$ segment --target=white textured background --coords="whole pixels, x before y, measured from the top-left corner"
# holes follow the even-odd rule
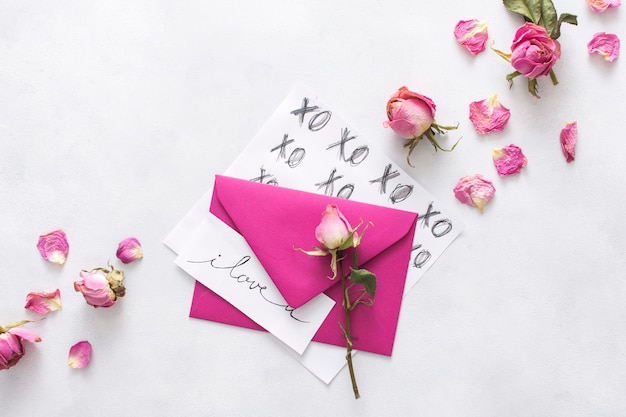
[[[506,51],[522,17],[507,12],[499,1],[294,1],[0,0],[0,324],[38,317],[23,308],[27,292],[61,288],[64,308],[27,327],[43,336],[15,368],[0,372],[0,414],[8,416],[317,416],[532,417],[623,416],[626,408],[626,255],[624,210],[626,179],[624,56],[611,64],[587,53],[586,44],[597,31],[615,32],[626,40],[624,7],[594,15],[583,0],[557,0],[557,11],[578,14],[579,26],[562,26],[562,57],[555,69],[561,83],[554,88],[547,78],[540,81],[540,101],[530,96],[521,78],[509,89],[504,77],[513,68],[489,49],[475,58],[457,44],[451,33],[457,20],[477,18],[489,21],[490,44]],[[297,80],[306,83],[362,134],[379,139],[394,160],[465,221],[468,227],[404,300],[393,358],[361,354],[355,359],[362,399],[354,401],[345,369],[328,387],[293,360],[267,335],[187,318],[193,282],[173,264],[174,256],[161,241],[245,146]],[[424,142],[414,152],[415,169],[406,166],[403,142],[382,127],[388,95],[403,84],[430,97],[438,104],[437,121],[461,124],[443,143],[464,137],[454,153],[436,153]],[[72,290],[79,271],[114,262],[117,243],[130,235],[141,239],[146,258],[125,268],[128,294],[112,310],[92,309]],[[468,104],[496,93],[513,114],[505,132],[478,137],[468,119]],[[478,172],[493,180],[498,192],[483,214],[454,200],[452,189],[458,178]],[[63,268],[42,261],[35,246],[39,235],[58,228],[66,230],[72,249]],[[491,149],[514,143],[524,148],[529,165],[519,177],[498,178],[491,160]],[[576,162],[566,165],[557,140],[561,127],[577,120],[580,134]],[[69,346],[83,338],[95,345],[91,365],[82,371],[66,366]]]

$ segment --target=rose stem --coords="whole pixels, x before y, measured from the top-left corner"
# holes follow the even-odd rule
[[[343,273],[342,261],[340,257],[339,263],[342,286],[344,297],[343,307],[345,314],[345,327],[344,332],[346,340],[346,356],[354,394],[356,399],[360,398],[352,360],[352,355],[353,345],[351,339],[351,335],[350,312],[351,308],[348,289],[346,283],[346,279]]]

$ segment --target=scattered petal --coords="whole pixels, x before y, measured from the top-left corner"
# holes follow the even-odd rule
[[[610,8],[614,8],[620,6],[620,0],[586,0],[587,3],[592,10],[599,13],[603,12]]]
[[[67,241],[66,234],[61,230],[56,230],[39,237],[37,246],[43,258],[47,261],[61,265],[65,263],[69,250],[69,246]]]
[[[126,264],[139,259],[143,258],[143,252],[142,247],[139,241],[133,237],[125,239],[119,243],[116,255],[122,262]]]
[[[469,20],[460,20],[455,27],[454,31],[454,35],[457,41],[473,55],[476,55],[486,49],[485,46],[488,36],[488,26],[486,22],[475,19]]]
[[[470,104],[470,112],[469,117],[477,132],[481,134],[487,134],[496,131],[500,131],[504,129],[510,117],[510,110],[501,104],[497,98],[497,94],[481,101],[475,101]]]
[[[60,295],[60,289],[54,291],[32,292],[27,295],[25,308],[40,314],[47,314],[48,312],[55,311],[61,308],[62,306]]]
[[[606,61],[612,62],[619,56],[620,41],[617,35],[603,32],[600,32],[595,34],[591,40],[587,45],[588,52],[591,54],[596,53],[603,56]]]
[[[499,175],[504,176],[519,174],[523,168],[527,165],[527,159],[520,148],[513,144],[501,148],[493,150],[493,160]]]
[[[92,351],[92,346],[88,341],[84,340],[76,343],[70,348],[68,361],[68,365],[73,368],[80,369],[85,368],[88,364],[90,360]]]
[[[560,136],[560,140],[562,151],[565,157],[567,163],[571,163],[575,158],[575,149],[577,141],[578,135],[577,126],[577,122],[569,122],[561,131]]]
[[[495,188],[491,181],[485,179],[479,174],[475,174],[475,175],[462,177],[453,189],[456,198],[463,203],[478,208],[480,212],[483,212],[484,208],[492,199],[495,193]]]

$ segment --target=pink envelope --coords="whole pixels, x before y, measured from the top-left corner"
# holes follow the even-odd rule
[[[377,289],[375,302],[372,307],[359,306],[351,313],[354,349],[387,355],[391,355],[418,214],[400,210],[222,176],[216,176],[210,211],[243,236],[287,302],[294,307],[299,307],[322,292],[337,302],[315,336],[313,340],[345,347],[345,340],[337,322],[343,322],[342,295],[340,279],[330,280],[330,257],[312,257],[294,249],[298,247],[307,250],[319,245],[313,232],[321,219],[321,215],[328,204],[336,204],[354,227],[362,220],[366,223],[372,223],[365,232],[359,250],[359,266],[377,274]],[[234,307],[200,283],[196,283],[190,316],[254,329],[263,329]],[[350,255],[344,268],[346,276],[349,271]]]

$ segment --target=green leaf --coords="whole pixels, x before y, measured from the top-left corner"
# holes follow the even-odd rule
[[[524,16],[525,20],[538,24],[541,18],[542,12],[542,0],[503,0],[503,4],[508,10],[521,15]]]
[[[570,24],[577,25],[577,16],[575,15],[570,14],[566,13],[564,13],[559,16],[558,23],[555,29],[551,34],[550,32],[550,37],[553,39],[558,39],[561,35],[560,31],[560,27],[562,23],[566,23]]]
[[[367,270],[363,269],[352,269],[349,277],[350,281],[356,284],[362,284],[365,288],[366,292],[369,294],[372,299],[375,297],[376,287],[376,275]]]
[[[541,3],[541,16],[539,20],[538,24],[545,28],[549,36],[558,31],[558,27],[559,25],[557,16],[557,12],[551,0],[542,0]]]

